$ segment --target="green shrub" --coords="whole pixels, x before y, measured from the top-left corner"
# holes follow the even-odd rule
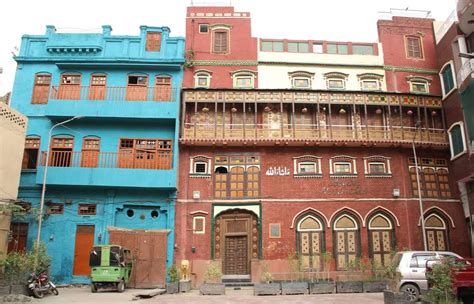
[[[174,263],[171,267],[169,267],[167,272],[168,272],[169,281],[172,283],[174,283],[179,282],[180,276],[179,270],[178,269]]]
[[[444,258],[438,263],[433,266],[432,270],[426,273],[426,276],[431,286],[432,286],[426,295],[426,298],[433,303],[440,304],[449,304],[458,303],[458,302],[452,288],[453,281],[453,277],[454,273],[459,267],[452,258]]]
[[[40,243],[37,247],[35,242],[35,244],[32,249],[26,252],[9,252],[4,258],[0,259],[0,265],[3,269],[3,278],[6,283],[13,284],[25,283],[29,274],[35,271],[36,268],[39,271],[45,271],[49,272],[49,268],[51,263],[51,257],[47,253],[46,245],[44,243]]]
[[[222,274],[220,266],[217,262],[213,262],[211,263],[210,263],[204,275],[204,279],[206,283],[216,283],[220,282],[223,274]]]

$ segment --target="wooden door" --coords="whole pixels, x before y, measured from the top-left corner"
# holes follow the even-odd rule
[[[336,250],[336,264],[337,270],[346,270],[350,265],[354,265],[356,259],[357,253],[357,242],[358,244],[357,235],[357,231],[337,231],[336,234],[337,245]]]
[[[165,286],[166,272],[167,244],[167,233],[162,231],[150,231],[109,228],[110,237],[109,244],[120,245],[131,250],[134,262],[131,275],[130,280],[127,286],[134,288],[153,288]]]
[[[448,250],[445,231],[440,229],[427,229],[426,231],[428,250],[431,251],[444,251]]]
[[[18,252],[25,251],[28,233],[28,223],[11,223],[10,228],[11,234],[11,238],[9,239],[8,246],[8,252]]]
[[[106,96],[106,75],[92,75],[89,90],[89,94],[88,99],[91,100],[104,100]]]
[[[74,258],[73,275],[78,276],[86,276],[90,275],[89,258],[90,251],[93,246],[94,240],[94,233],[95,227],[92,225],[77,225],[75,245]]]
[[[48,102],[49,96],[50,87],[51,79],[51,75],[44,75],[39,74],[41,75],[36,75],[35,79],[35,83],[33,91],[32,99],[32,103],[35,104],[44,104]]]
[[[225,241],[225,257],[224,272],[227,274],[239,275],[243,275],[248,274],[248,238],[245,234],[245,236],[226,236]]]
[[[58,93],[58,99],[67,100],[80,100],[81,98],[81,75],[75,74],[69,74],[67,75],[62,75]]]
[[[96,138],[85,138],[83,141],[83,146],[81,160],[81,167],[97,167],[98,165],[99,158],[100,144],[100,139]]]
[[[322,262],[321,258],[322,248],[322,231],[301,231],[303,232],[298,232],[299,236],[299,250],[298,250],[301,255],[301,264],[302,270],[306,270],[313,271],[322,270]]]
[[[171,101],[171,77],[156,77],[155,87],[154,98],[155,101]]]
[[[126,91],[126,100],[129,101],[143,101],[147,100],[147,96],[148,86],[147,88],[148,81],[148,77],[146,76],[133,76],[133,75],[128,77],[128,81]]]
[[[392,230],[370,230],[370,246],[371,254],[373,258],[374,265],[379,266],[388,266],[391,259],[392,243]]]

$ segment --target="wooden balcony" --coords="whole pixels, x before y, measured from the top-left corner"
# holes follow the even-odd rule
[[[81,152],[61,151],[51,151],[50,153],[48,166],[53,167],[70,167],[93,168],[112,168],[133,169],[172,170],[172,153],[165,151],[154,153],[144,153],[120,152],[116,153],[112,152],[86,151]],[[41,152],[40,166],[45,166],[46,162],[46,157],[47,151]]]
[[[139,86],[117,87],[95,86],[81,86],[66,85],[62,86],[52,86],[49,99],[54,100],[71,100],[108,101],[176,101],[177,89],[169,87],[153,87]]]
[[[183,113],[180,143],[194,145],[314,145],[380,146],[393,147],[411,145],[413,139],[418,144],[446,149],[448,145],[445,121],[440,98],[436,96],[392,93],[386,92],[286,90],[258,89],[251,90],[188,89],[183,91]],[[418,123],[421,127],[415,128]]]
[[[445,130],[441,129],[422,129],[417,131],[415,127],[406,127],[398,126],[390,127],[386,126],[346,125],[338,125],[322,127],[319,128],[315,125],[295,125],[294,129],[291,125],[287,125],[282,128],[272,128],[271,126],[262,124],[250,125],[246,125],[245,128],[241,125],[226,125],[225,128],[206,125],[185,124],[180,142],[187,143],[195,143],[224,142],[231,145],[232,143],[236,144],[248,141],[251,142],[290,142],[294,144],[309,142],[329,143],[334,142],[345,142],[360,143],[375,142],[392,145],[396,143],[411,143],[414,138],[417,143],[428,143],[442,145],[447,144],[447,135]]]

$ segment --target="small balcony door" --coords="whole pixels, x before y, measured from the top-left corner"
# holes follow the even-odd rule
[[[105,75],[92,75],[89,90],[89,100],[104,100],[106,96],[106,86],[107,76]]]
[[[171,77],[163,76],[158,76],[160,77],[156,77],[155,87],[154,98],[155,101],[171,101],[171,91],[172,93],[171,87],[172,89],[171,81]]]
[[[126,100],[129,101],[145,101],[147,100],[148,82],[148,77],[146,76],[129,75],[128,78],[126,93]]]
[[[98,167],[98,163],[100,150],[100,139],[96,138],[85,138],[83,142],[82,154],[81,161],[81,167]]]
[[[81,99],[81,74],[65,74],[61,76],[61,80],[58,93],[58,99],[65,100],[77,100]]]
[[[72,157],[73,151],[74,139],[70,137],[64,138],[60,137],[52,138],[52,143],[49,164],[49,166],[56,167],[68,167],[72,166]]]

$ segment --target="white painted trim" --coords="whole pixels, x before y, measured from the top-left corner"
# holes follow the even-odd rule
[[[425,229],[442,230],[446,230],[446,224],[444,220],[438,215],[434,213],[430,215],[425,219]],[[426,221],[431,217],[435,217],[437,218],[442,222],[443,226],[442,228],[436,227],[430,227],[426,226]]]
[[[311,207],[309,207],[300,211],[293,217],[291,227],[290,225],[290,229],[293,229],[295,225],[295,222],[296,218],[302,214],[310,211],[315,213],[323,217],[327,224],[327,227],[330,228],[330,226],[329,222],[327,218],[324,214],[317,210]]]
[[[454,64],[453,60],[449,60],[451,61],[446,62],[441,68],[438,74],[439,74],[442,91],[442,93],[443,99],[448,96],[451,92],[457,89],[457,81],[455,72],[454,68]],[[444,80],[442,76],[442,74],[443,70],[449,65],[451,66],[451,74],[453,81],[453,87],[449,92],[445,92],[444,84]]]
[[[391,220],[381,213],[375,213],[371,218],[369,222],[367,224],[368,229],[373,230],[382,230],[393,229],[392,222]],[[382,217],[389,222],[389,227],[375,227],[371,228],[371,223],[374,219],[375,218],[379,216]]]
[[[197,210],[199,211],[194,211],[189,213],[190,215],[199,214],[204,214],[208,215],[209,213],[205,211],[201,210]]]
[[[368,212],[367,213],[363,220],[364,220],[364,223],[367,223],[367,219],[372,213],[377,214],[373,212],[375,211],[380,210],[383,210],[388,213],[395,219],[397,227],[400,227],[400,223],[397,216],[391,211],[390,210],[386,208],[381,206],[378,206],[372,209]]]
[[[331,223],[334,216],[344,210],[349,210],[353,212],[357,215],[358,215],[360,220],[361,220],[363,228],[364,226],[365,228],[365,221],[364,223],[363,218],[360,213],[353,209],[349,207],[345,206],[340,208],[334,212],[333,213],[329,219],[329,222],[327,223]]]
[[[423,214],[425,215],[431,211],[432,210],[437,210],[442,213],[447,217],[448,217],[451,223],[452,228],[456,228],[454,221],[450,215],[444,210],[439,207],[435,206],[434,206],[425,210]],[[418,226],[421,226],[421,216],[419,217]]]
[[[197,71],[199,72],[195,72],[193,76],[194,80],[194,87],[197,88],[209,88],[211,83],[212,76],[211,73],[210,73],[206,71]],[[200,86],[198,82],[199,77],[205,77],[207,80],[207,84],[204,86]]]
[[[464,154],[467,153],[467,148],[465,135],[464,124],[462,121],[458,121],[458,122],[452,124],[448,130],[449,143],[450,147],[451,161],[452,161]],[[456,155],[453,154],[453,145],[452,140],[451,131],[455,126],[459,126],[461,130],[461,133],[463,145],[463,151]]]
[[[196,216],[194,217],[193,218],[193,234],[205,234],[206,230],[206,218],[203,216]],[[201,231],[196,231],[196,220],[198,219],[202,219],[203,221],[203,230]]]
[[[301,219],[298,223],[297,227],[297,231],[322,231],[324,226],[319,219],[318,219],[310,214]],[[320,229],[301,229],[300,226],[303,221],[307,219],[307,218],[311,218],[318,222],[320,226]]]
[[[351,231],[358,230],[359,227],[358,226],[357,221],[350,215],[345,213],[343,214],[342,214],[335,219],[333,225],[333,230],[336,231]],[[355,223],[355,228],[337,228],[335,227],[338,220],[339,220],[343,217],[346,217],[353,221],[354,225]]]
[[[259,218],[261,217],[260,212],[260,206],[258,205],[250,205],[252,206],[246,205],[239,205],[237,206],[234,205],[230,206],[213,206],[214,214],[213,212],[213,217],[215,218],[221,214],[223,212],[234,209],[240,209],[247,210],[252,212]]]

